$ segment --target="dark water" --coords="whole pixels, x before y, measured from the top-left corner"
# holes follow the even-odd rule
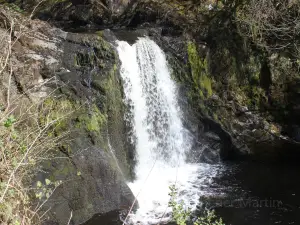
[[[122,221],[120,219],[120,212],[118,211],[111,211],[113,212],[108,212],[110,213],[96,215],[91,219],[87,222],[83,224],[85,225],[118,225],[122,224]]]
[[[239,163],[228,163],[224,164],[225,170],[221,177],[215,178],[210,187],[213,194],[210,196],[202,196],[201,199],[203,206],[199,207],[200,211],[205,208],[214,209],[217,215],[223,218],[226,225],[289,225],[291,224],[300,225],[300,166],[281,164],[280,165],[249,162],[241,162]],[[112,225],[123,224],[119,217],[119,212],[115,211],[104,215],[97,215],[84,225]]]
[[[233,164],[225,164],[226,170],[222,177],[216,178],[212,188],[222,193],[223,197],[218,196],[206,200],[206,205],[215,209],[217,214],[223,218],[226,225],[274,225],[278,224],[283,225],[296,224],[300,224],[300,166],[294,165],[278,164],[280,165],[247,162]]]

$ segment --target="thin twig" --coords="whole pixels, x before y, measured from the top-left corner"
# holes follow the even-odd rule
[[[68,221],[67,225],[69,225],[71,221],[72,217],[73,211],[71,211],[69,220]]]

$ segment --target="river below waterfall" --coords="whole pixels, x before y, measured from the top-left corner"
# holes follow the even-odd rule
[[[300,183],[299,181],[300,167],[295,165],[280,165],[266,164],[251,162],[232,162],[228,163],[223,163],[213,166],[216,168],[222,168],[222,173],[219,173],[207,183],[202,186],[198,186],[199,192],[203,193],[198,200],[204,205],[197,207],[200,209],[207,207],[216,211],[216,215],[222,217],[226,225],[288,225],[292,224],[296,225],[300,224]],[[122,224],[120,217],[120,210],[103,215],[97,215],[84,225],[118,225]],[[198,176],[204,176],[200,172]],[[196,214],[199,212],[196,209]]]
[[[211,189],[218,190],[223,193],[221,197],[218,193],[215,198],[207,199],[208,204],[216,210],[217,214],[223,218],[226,224],[239,225],[274,225],[278,224],[283,225],[296,224],[300,224],[300,178],[299,180],[300,168],[298,165],[277,164],[270,164],[254,162],[240,162],[238,163],[230,163],[224,164],[225,171],[222,175],[214,180]]]

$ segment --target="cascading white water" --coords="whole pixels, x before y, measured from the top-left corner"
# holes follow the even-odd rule
[[[144,224],[156,224],[162,220],[167,219],[168,212],[169,190],[170,185],[175,184],[179,190],[180,199],[184,200],[185,204],[190,207],[194,208],[198,202],[201,192],[198,185],[213,176],[214,172],[209,165],[189,164],[185,163],[185,153],[189,151],[191,146],[191,138],[182,125],[181,115],[177,100],[176,86],[171,78],[165,55],[156,43],[148,38],[141,38],[132,46],[123,41],[118,41],[118,51],[121,62],[121,75],[124,81],[125,102],[130,108],[130,115],[126,115],[133,128],[132,140],[136,147],[137,161],[136,170],[136,180],[128,185],[138,199],[139,208],[135,214],[130,217],[132,224],[140,220]]]

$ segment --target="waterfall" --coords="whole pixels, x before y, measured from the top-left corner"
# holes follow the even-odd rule
[[[135,214],[130,217],[132,224],[140,220],[144,224],[156,224],[163,220],[168,219],[170,209],[168,208],[169,194],[169,186],[175,183],[179,191],[179,198],[185,202],[188,207],[195,208],[201,193],[198,185],[202,178],[200,173],[207,174],[210,169],[208,165],[202,165],[199,171],[200,166],[195,164],[187,164],[185,161],[185,153],[189,151],[191,147],[191,139],[188,133],[183,126],[181,112],[177,100],[177,95],[176,86],[171,77],[165,54],[156,43],[148,38],[141,38],[132,46],[123,41],[118,41],[118,51],[121,62],[121,75],[124,82],[125,102],[128,106],[130,111],[126,118],[131,124],[133,129],[131,137],[136,149],[137,164],[135,169],[136,175],[136,180],[128,185],[137,198],[139,204],[139,208]]]

